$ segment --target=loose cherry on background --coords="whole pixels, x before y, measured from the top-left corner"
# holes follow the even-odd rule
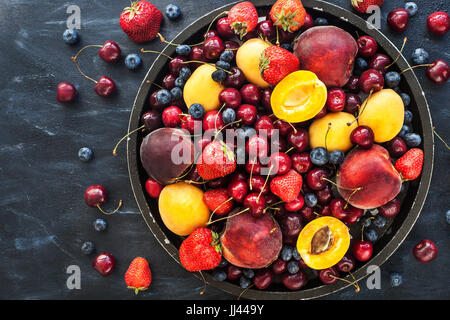
[[[93,260],[93,264],[94,269],[98,271],[101,275],[106,277],[107,276],[111,274],[114,269],[115,265],[115,259],[113,255],[105,252],[106,253],[101,253]]]
[[[75,98],[77,93],[76,89],[74,85],[68,82],[62,82],[57,85],[57,93],[56,97],[57,101],[61,103],[65,103],[72,102]]]
[[[102,209],[101,206],[105,204],[107,200],[107,194],[106,190],[102,185],[98,184],[94,185],[92,185],[88,187],[85,191],[84,198],[86,204],[91,207],[95,207],[99,209],[103,214],[110,215],[115,213],[119,210],[123,203],[122,199],[121,201],[120,199],[118,206],[115,210],[111,212],[107,212]]]
[[[358,51],[359,55],[363,57],[370,57],[374,55],[377,51],[378,47],[377,42],[372,37],[365,35],[363,36],[362,36],[357,39]]]
[[[450,28],[450,21],[449,17],[447,13],[442,11],[431,13],[427,19],[427,26],[430,31],[435,34],[442,35],[446,33],[447,33]]]
[[[389,27],[398,32],[402,32],[406,30],[408,25],[408,21],[410,16],[409,12],[405,9],[401,8],[399,9],[395,9],[388,13],[387,20]]]
[[[362,125],[357,127],[351,132],[350,139],[353,144],[356,144],[362,148],[366,149],[370,149],[373,146],[374,142],[374,133],[373,131],[370,127]]]
[[[113,41],[107,41],[102,45],[88,45],[79,50],[75,57],[75,59],[78,57],[81,52],[88,48],[93,47],[99,47],[100,49],[98,53],[101,58],[105,61],[109,63],[116,62],[120,59],[121,54],[121,50],[117,43]]]
[[[426,70],[426,74],[429,79],[435,83],[440,84],[441,84],[445,83],[448,79],[450,75],[450,71],[449,66],[446,61],[445,61],[441,59],[437,59],[430,64]]]
[[[413,249],[413,254],[415,258],[419,261],[423,263],[427,263],[437,258],[438,254],[438,249],[436,245],[433,241],[426,239],[424,239],[419,242]]]

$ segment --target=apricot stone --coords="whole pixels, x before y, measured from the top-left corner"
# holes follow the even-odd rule
[[[236,63],[238,67],[244,74],[247,80],[261,88],[266,88],[271,85],[264,80],[263,79],[259,67],[260,59],[262,54],[267,47],[271,46],[271,44],[261,39],[257,38],[252,38],[241,45],[237,51],[236,56]]]

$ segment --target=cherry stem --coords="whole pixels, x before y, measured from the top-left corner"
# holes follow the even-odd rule
[[[230,218],[234,217],[243,213],[249,210],[251,208],[247,208],[237,213],[230,216],[223,217],[215,220],[213,221],[208,222],[206,225],[210,225],[216,222],[229,219]]]
[[[214,209],[210,216],[208,223],[212,222],[211,221],[211,219],[215,213],[220,207],[229,202],[233,200],[233,197],[230,197],[230,198],[223,202],[217,207]]]
[[[348,197],[346,200],[346,204],[344,205],[344,209],[347,209],[349,202],[352,196],[357,192],[362,189],[362,187],[358,187],[360,188],[357,188],[354,190],[353,191]]]
[[[354,122],[358,120],[360,116],[364,111],[369,101],[369,100],[373,93],[373,89],[371,89],[371,90],[368,97],[367,98],[364,103],[364,104],[358,113],[357,117],[352,121],[347,123],[347,126],[349,126],[353,124]]]
[[[117,149],[120,144],[123,140],[127,138],[132,134],[140,130],[145,129],[145,125],[142,126],[138,128],[133,130],[120,139],[113,150],[113,156],[117,156]]]
[[[224,12],[219,13],[216,17],[215,16],[209,25],[205,34],[207,34],[210,30],[214,22],[220,17],[225,14],[228,14],[228,11],[224,11]]]
[[[80,49],[74,57],[71,58],[75,60],[76,60],[81,53],[82,52],[86,49],[92,47],[104,47],[101,45],[88,45]]]
[[[192,169],[194,165],[194,161],[186,170],[182,175],[174,179],[178,181],[185,177],[189,174]]]
[[[191,63],[195,63],[208,64],[216,68],[216,69],[220,69],[229,74],[234,74],[231,71],[224,69],[215,65],[216,64],[206,62],[204,61],[194,60],[191,60],[187,61],[181,62],[185,64]]]
[[[360,290],[360,288],[357,281],[356,280],[353,282],[349,281],[349,280],[338,277],[335,276],[330,274],[329,276],[328,274],[329,277],[339,280],[346,282],[352,285],[356,288],[355,291],[355,292],[359,292]]]
[[[274,207],[280,204],[284,203],[284,201],[279,201],[275,203],[269,206],[268,206],[265,208],[263,210],[264,214],[268,209],[278,210],[280,208],[276,208]]]
[[[145,82],[151,85],[153,84],[154,85],[161,89],[165,89],[163,87],[154,82],[152,82],[148,80]]]
[[[88,79],[89,80],[90,80],[96,84],[97,84],[97,81],[94,79],[88,76],[83,72],[82,71],[79,66],[77,60],[76,62],[76,57],[72,57],[72,61],[75,63],[76,67],[81,75]]]
[[[362,189],[362,187],[352,188],[348,188],[340,186],[338,184],[331,180],[322,176],[321,179],[322,180],[324,180],[336,186],[337,187],[341,188],[341,189],[353,191],[358,191]]]
[[[293,150],[295,148],[293,147],[290,148],[285,152],[286,154]]]
[[[259,199],[263,192],[265,187],[266,186],[270,176],[270,174],[274,166],[273,164],[272,164],[269,169],[269,171],[266,178],[265,182],[260,191],[257,197],[257,201],[259,201]]]
[[[408,68],[404,70],[399,73],[400,75],[407,71],[420,67],[428,67],[433,65],[431,64],[419,64],[421,65],[416,65]]]
[[[161,42],[171,45],[176,46],[182,45],[180,44],[174,43],[170,41],[168,41],[161,35],[163,34],[158,33],[157,35],[159,38]],[[203,42],[198,43],[189,45],[188,46],[192,47],[197,46],[203,44]]]
[[[363,236],[364,234],[363,230],[364,232],[365,223],[363,223],[361,230],[361,241],[365,241],[364,240]],[[367,222],[369,220],[375,219],[374,217],[370,217],[366,219],[365,222]]]
[[[332,125],[331,121],[329,124],[328,122],[328,126],[325,136],[325,149],[328,150],[327,145],[327,137]]]
[[[191,180],[184,180],[183,182],[190,184],[206,184],[207,182],[208,181],[199,182]]]
[[[207,285],[206,280],[202,272],[200,270],[199,273],[203,281],[203,286],[204,284],[203,290],[198,294],[203,295],[206,291]]]
[[[162,52],[151,50],[146,50],[143,48],[141,48],[141,53],[154,53],[162,55],[171,60],[175,59],[166,54]]]
[[[114,211],[110,212],[105,211],[99,206],[101,205],[97,205],[97,207],[103,214],[107,215],[111,215],[117,212],[121,207],[123,203],[123,201],[121,200],[119,200],[119,203],[117,207]]]
[[[393,62],[385,67],[385,69],[387,69],[396,63],[400,57],[407,41],[407,37],[405,37],[403,41],[402,47],[401,48],[397,56],[393,61]]]
[[[256,164],[256,158],[257,160],[256,155],[253,160],[250,174],[249,181],[249,187],[252,192],[252,178],[255,162]]]
[[[254,286],[254,284],[252,284],[250,285],[241,292],[238,297],[237,300],[241,300],[240,299],[244,293],[248,291],[250,288]]]
[[[280,46],[279,35],[278,25],[277,27],[276,25],[276,45],[279,46]]]
[[[297,132],[297,130],[293,124],[289,122],[286,122],[293,128],[295,135]]]
[[[432,127],[433,133],[438,137],[439,141],[440,139],[442,143],[443,142],[447,149],[450,149],[449,145],[446,142],[436,131],[434,126]]]

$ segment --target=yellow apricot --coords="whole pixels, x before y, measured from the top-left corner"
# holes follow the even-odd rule
[[[158,205],[161,218],[168,229],[179,236],[186,236],[193,232],[196,228],[205,226],[208,221],[210,216],[210,212],[203,200],[203,191],[197,187],[183,182],[179,182],[164,187],[160,194]]]
[[[247,80],[252,83],[262,88],[266,88],[270,86],[262,77],[259,67],[260,59],[263,52],[267,47],[272,46],[267,42],[258,38],[252,38],[241,45],[237,51],[236,56],[236,63],[238,67],[244,74]]]

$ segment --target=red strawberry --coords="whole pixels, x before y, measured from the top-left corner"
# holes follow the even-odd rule
[[[148,263],[145,258],[137,257],[132,261],[125,274],[125,282],[128,288],[134,290],[136,295],[141,291],[148,289],[152,279],[150,268]]]
[[[293,72],[299,70],[299,59],[292,53],[287,50],[277,46],[270,46],[264,50],[260,58],[259,68],[262,76],[265,81],[272,85],[275,85],[288,75]]]
[[[162,18],[162,13],[151,3],[144,0],[132,2],[130,7],[125,7],[120,16],[120,25],[124,31],[132,41],[139,42],[146,42],[154,39],[157,35],[159,31]]]
[[[383,5],[384,0],[351,0],[351,3],[355,10],[361,13],[367,13],[367,8],[373,5],[381,7],[382,3]]]
[[[285,31],[293,32],[301,28],[305,22],[306,16],[306,12],[300,0],[277,0],[272,7],[270,12],[270,16],[275,25],[281,27]]]
[[[256,26],[258,22],[258,14],[253,4],[249,1],[245,1],[235,5],[229,10],[228,15],[229,22],[232,29],[235,33],[239,35],[241,39],[249,32],[253,30]]]
[[[396,170],[400,173],[403,179],[408,180],[413,180],[419,177],[421,173],[422,169],[424,156],[422,150],[417,148],[413,148],[407,152],[400,158],[396,161],[395,166]]]
[[[197,163],[197,170],[199,175],[205,180],[209,180],[225,176],[233,172],[236,168],[236,164],[234,152],[222,141],[218,140],[214,140],[205,147]]]
[[[228,195],[227,189],[213,189],[208,191],[204,192],[203,196],[203,200],[209,209],[216,214],[220,215],[224,215],[228,213],[233,207],[233,202]]]
[[[194,230],[182,243],[179,250],[180,260],[181,264],[189,271],[193,272],[213,269],[218,266],[222,258],[221,254],[222,250],[219,241],[219,237],[217,233],[213,232],[209,229],[201,227]]]
[[[294,201],[300,193],[302,186],[302,176],[294,170],[290,169],[286,174],[273,178],[270,184],[270,189],[272,193],[280,197],[283,201],[288,202]]]

